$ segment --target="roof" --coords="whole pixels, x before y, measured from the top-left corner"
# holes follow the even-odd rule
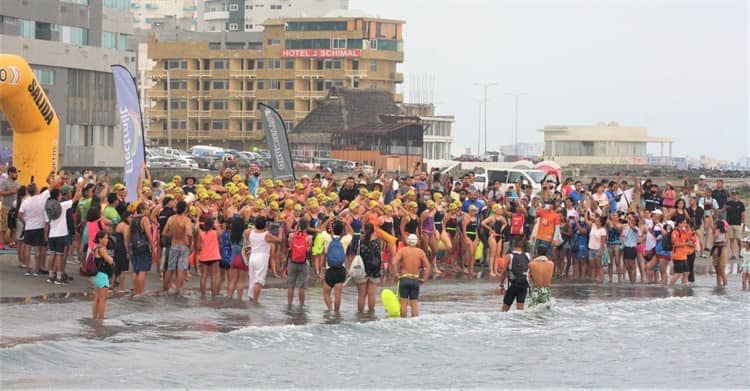
[[[419,117],[405,116],[399,106],[394,103],[392,94],[386,91],[372,90],[346,89],[335,88],[330,90],[329,95],[318,103],[318,107],[313,110],[300,122],[296,125],[292,133],[334,133],[345,132],[368,133],[383,133],[420,123]]]

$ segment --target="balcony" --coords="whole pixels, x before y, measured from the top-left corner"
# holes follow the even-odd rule
[[[403,83],[404,79],[403,73],[399,72],[391,72],[391,79],[396,83]]]
[[[207,99],[210,97],[210,93],[211,92],[203,90],[205,91],[190,91],[189,96],[190,94],[190,98],[195,99]]]
[[[167,70],[161,69],[153,69],[155,70],[150,70],[146,72],[146,77],[155,80],[163,79],[167,77]]]
[[[403,103],[403,95],[400,93],[394,93],[393,96],[394,103]]]
[[[297,70],[295,74],[296,78],[309,79],[321,79],[324,77],[323,74],[323,70]]]
[[[211,71],[209,70],[188,70],[186,73],[187,77],[193,78],[197,78],[210,77],[211,75]]]
[[[254,90],[233,90],[231,91],[230,92],[230,98],[238,99],[245,98],[255,98],[256,96],[256,91]]]
[[[367,71],[363,70],[346,70],[345,73],[345,77],[348,78],[366,78],[369,76],[368,75]]]
[[[189,111],[188,112],[188,117],[193,118],[210,118],[211,114],[209,110],[191,110]]]
[[[311,99],[322,98],[326,96],[327,91],[321,90],[323,91],[311,90],[296,90],[295,92],[295,96],[296,98],[307,99]]]
[[[255,78],[256,76],[255,70],[231,70],[230,73],[230,78],[235,79],[248,79]]]
[[[207,12],[203,14],[203,16],[204,20],[208,21],[217,20],[224,20],[229,19],[229,11],[214,11],[210,12]]]
[[[150,98],[155,98],[157,99],[162,98],[166,98],[167,96],[167,92],[166,90],[158,89],[153,89],[153,88],[147,90],[147,96]]]
[[[256,118],[255,112],[254,111],[244,110],[232,110],[230,111],[229,112],[229,118],[236,119],[252,118]]]
[[[149,109],[148,114],[151,118],[158,119],[163,119],[167,117],[167,110],[157,109]]]

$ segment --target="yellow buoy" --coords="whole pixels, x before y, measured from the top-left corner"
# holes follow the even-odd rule
[[[396,293],[389,289],[383,289],[381,292],[381,299],[385,308],[386,312],[389,317],[399,317],[401,313],[400,303]]]

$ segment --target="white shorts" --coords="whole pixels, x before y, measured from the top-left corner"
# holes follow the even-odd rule
[[[256,284],[265,285],[269,262],[270,254],[259,254],[251,253],[249,260],[248,271],[249,280],[248,291],[248,295],[252,297],[252,287]]]

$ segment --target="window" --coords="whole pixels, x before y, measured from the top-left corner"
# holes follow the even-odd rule
[[[294,122],[292,121],[284,121],[284,124],[287,131],[292,130],[294,127]]]
[[[88,5],[88,0],[60,0],[63,2],[77,4],[84,5]]]
[[[129,36],[125,34],[119,34],[118,37],[118,50],[122,51],[126,51],[127,49],[127,41]]]
[[[187,81],[185,80],[170,80],[169,85],[169,89],[187,89]]]
[[[287,39],[285,42],[285,48],[290,49],[327,49],[331,48],[332,40],[330,39]]]
[[[327,69],[341,69],[342,64],[340,59],[326,59],[324,62],[324,68]]]
[[[237,31],[238,29],[238,24],[236,23],[229,23],[228,26],[228,30],[231,31]]]
[[[262,102],[268,105],[272,107],[277,110],[281,109],[280,108],[280,104],[281,104],[280,100],[276,99],[273,99]]]
[[[286,31],[347,31],[347,21],[334,21],[312,22],[290,22],[292,21],[286,23],[285,27]]]
[[[173,129],[186,129],[186,121],[184,120],[173,120],[172,119],[170,128]]]
[[[212,109],[215,110],[227,110],[228,108],[228,101],[226,100],[213,100],[212,105]]]
[[[286,59],[285,62],[285,69],[294,69],[295,65],[295,60],[293,59]]]
[[[254,81],[251,80],[246,82],[246,90],[253,90],[254,88]]]
[[[270,9],[273,10],[280,10],[282,9],[282,5],[270,5]]]
[[[183,99],[179,99],[177,100],[171,100],[170,104],[170,108],[174,110],[185,110],[187,107],[187,101]]]
[[[217,59],[213,60],[213,69],[221,70],[225,69],[229,69],[229,60],[227,59]]]
[[[250,111],[254,110],[254,101],[252,100],[247,100],[249,101],[245,101],[245,106],[244,104],[245,109]]]
[[[60,26],[60,41],[64,43],[74,44],[79,45],[88,45],[88,29],[66,26]]]
[[[335,49],[345,49],[346,47],[347,40],[343,38],[333,38],[331,41],[331,47]]]
[[[253,8],[254,7],[250,4],[246,4],[248,5],[245,5],[245,9],[248,10],[252,10]]]
[[[229,11],[238,11],[239,9],[239,4],[235,3],[233,3],[229,5]]]
[[[245,30],[252,30],[253,28],[253,24],[245,24]]]
[[[262,59],[258,59],[256,62],[256,69],[264,69],[264,60]]]
[[[55,71],[51,69],[47,69],[35,68],[33,71],[34,75],[38,82],[44,85],[53,85],[55,82]]]
[[[167,63],[167,68],[165,69],[187,69],[187,61],[185,60],[168,60]]]
[[[369,88],[372,89],[377,89],[377,85],[376,82],[371,82]]]
[[[288,90],[292,90],[295,88],[294,84],[294,80],[285,80],[284,83],[284,89]]]
[[[257,80],[257,89],[260,90],[264,89],[264,80]]]
[[[17,24],[17,18],[9,16],[4,16],[4,20],[6,24],[13,25]]]
[[[371,45],[375,42],[375,46],[371,47],[374,49],[392,51],[400,51],[402,45],[400,41],[394,40],[381,40],[383,39],[375,41],[371,41]]]
[[[212,129],[215,130],[225,130],[228,128],[227,124],[227,120],[213,120],[212,123]]]
[[[22,37],[31,39],[35,39],[35,31],[36,29],[34,21],[31,21],[19,19],[19,32]]]
[[[280,42],[282,42],[278,39],[268,39],[267,42],[268,45],[271,46],[276,46],[280,45]]]
[[[374,71],[373,72],[377,71],[377,60],[371,60],[370,63],[370,71]]]
[[[284,100],[284,107],[283,105],[284,110],[294,110],[295,104],[294,105],[294,100]]]
[[[281,59],[268,59],[267,61],[268,65],[268,69],[280,69],[281,67]]]
[[[267,89],[272,90],[277,90],[281,89],[281,82],[280,80],[272,79],[267,81]]]
[[[256,121],[255,128],[257,130],[263,130],[263,122],[261,121]]]
[[[130,7],[130,0],[104,0],[103,5],[107,8],[123,10],[128,10]]]
[[[344,86],[344,82],[341,80],[328,80],[324,81],[324,88],[327,90],[333,87],[339,87],[339,88]]]
[[[102,42],[101,47],[107,49],[116,49],[117,47],[117,33],[113,32],[103,31],[102,34]]]
[[[217,90],[224,89],[228,89],[229,87],[229,81],[227,80],[213,80],[212,83],[212,89]]]

